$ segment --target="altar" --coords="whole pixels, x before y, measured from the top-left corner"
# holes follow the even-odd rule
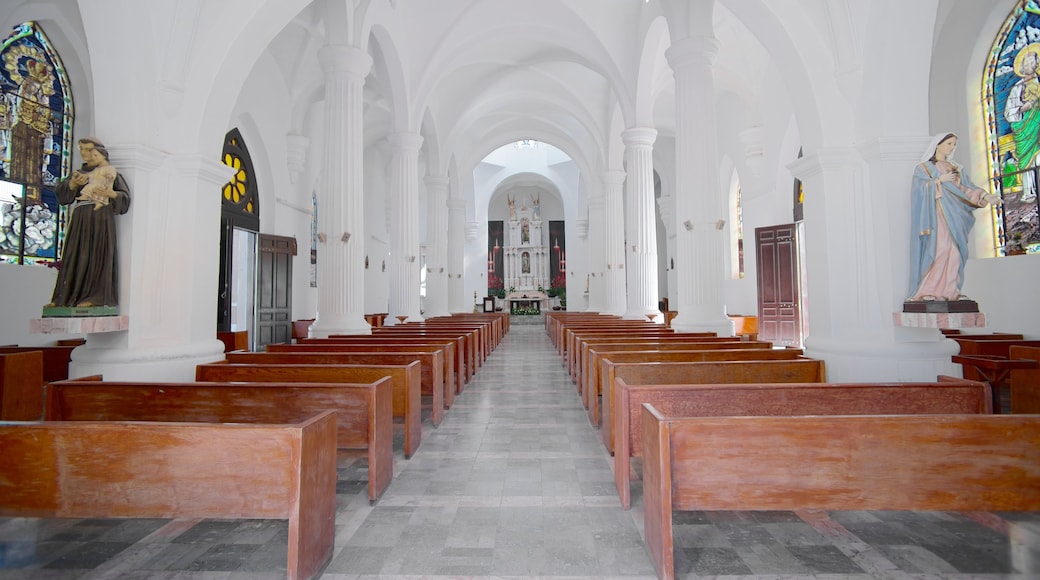
[[[506,296],[505,301],[509,303],[511,314],[538,314],[544,310],[548,310],[549,306],[549,297],[543,292],[534,291],[532,292],[517,292],[511,293]]]

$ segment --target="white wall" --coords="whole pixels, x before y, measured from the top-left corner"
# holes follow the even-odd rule
[[[41,316],[43,306],[50,301],[57,274],[56,270],[42,266],[21,266],[0,263],[0,286],[3,290],[0,306],[0,345],[16,344],[22,346],[37,346],[54,344],[57,339],[82,338],[84,335],[42,334],[30,334],[30,320]]]
[[[1037,304],[1037,290],[1040,286],[1040,255],[1032,254],[999,258],[973,258],[968,260],[965,271],[964,293],[979,304],[979,310],[986,315],[987,327],[974,332],[1005,332],[1020,333],[1031,339],[1040,339],[1040,308]],[[970,332],[970,328],[963,331]]]

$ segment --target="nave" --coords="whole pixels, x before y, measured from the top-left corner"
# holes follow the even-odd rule
[[[340,460],[336,548],[322,579],[454,577],[656,578],[642,539],[641,489],[635,482],[632,511],[621,510],[611,471],[611,460],[590,424],[573,386],[541,325],[515,324],[435,429],[424,420],[422,447],[407,461],[398,451],[393,483],[374,507],[366,500],[364,461]],[[1036,578],[1040,573],[1040,514],[973,514],[921,512],[683,512],[675,516],[676,568],[682,577],[774,578]],[[0,579],[284,579],[287,523],[273,520],[74,520],[0,519]]]

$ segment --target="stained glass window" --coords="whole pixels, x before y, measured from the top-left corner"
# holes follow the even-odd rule
[[[236,171],[222,189],[222,216],[230,221],[233,226],[255,232],[259,232],[259,205],[255,174],[248,150],[238,129],[233,129],[226,134],[223,150],[222,162]]]
[[[0,46],[0,197],[0,261],[11,263],[51,263],[58,259],[63,238],[64,208],[59,208],[54,190],[58,182],[69,174],[74,113],[70,84],[61,61],[41,28],[34,22],[27,22],[16,27]]]
[[[990,185],[993,192],[1001,196],[1003,204],[993,209],[994,243],[999,255],[1040,251],[1037,186],[1040,181],[1040,132],[1040,4],[1035,0],[1022,0],[1011,12],[997,35],[987,60],[982,89],[982,100],[988,133],[987,152]]]

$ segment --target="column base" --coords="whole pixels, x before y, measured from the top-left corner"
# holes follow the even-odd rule
[[[627,311],[622,315],[622,319],[627,320],[635,320],[650,321],[656,323],[663,323],[664,319],[663,315],[659,310],[653,309],[654,310],[636,311]]]
[[[371,325],[364,319],[363,315],[345,315],[341,317],[329,317],[318,312],[318,317],[309,329],[309,337],[316,338],[325,338],[335,335],[364,335],[371,334]],[[385,322],[389,323],[389,316]]]
[[[944,338],[936,331],[920,337],[925,340],[897,342],[882,337],[853,339],[811,336],[805,340],[805,355],[826,361],[827,382],[906,382],[915,381],[928,382],[935,381],[938,375],[961,377],[961,367],[953,363],[951,357],[959,352],[959,347],[955,341]]]
[[[733,321],[727,317],[715,319],[694,320],[692,316],[683,317],[681,312],[671,322],[671,327],[677,332],[712,332],[721,337],[730,337],[735,335],[735,329]]]
[[[93,375],[100,375],[107,381],[146,381],[191,382],[195,380],[196,365],[223,360],[225,344],[216,339],[184,345],[154,348],[129,348],[118,346],[97,346],[98,341],[92,335],[87,342],[72,352],[69,368],[69,378],[76,378]]]

